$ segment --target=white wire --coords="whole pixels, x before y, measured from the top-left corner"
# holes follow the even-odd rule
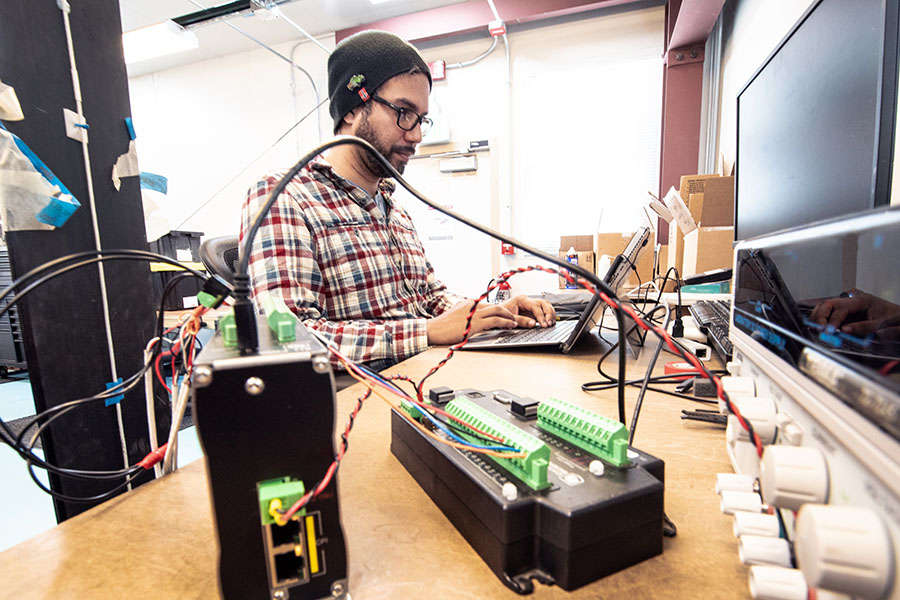
[[[66,0],[58,0],[57,4],[63,16],[77,114],[80,122],[85,122],[79,76],[75,58],[73,40],[69,16],[70,6]],[[97,262],[102,305],[112,383],[118,380],[114,345],[111,330],[109,304],[103,262]],[[102,249],[97,215],[88,144],[87,129],[82,134],[82,146],[90,211],[92,221],[95,245],[98,250]],[[115,406],[120,444],[125,468],[130,466],[125,435],[121,404],[116,401]],[[126,489],[131,490],[133,485],[129,482]]]
[[[163,473],[168,474],[177,469],[177,455],[178,433],[186,410],[187,402],[189,396],[190,384],[188,379],[184,378],[181,383],[175,391],[173,406],[173,417],[169,433],[167,450],[163,462]]]
[[[153,388],[153,369],[151,368],[144,373],[144,385],[149,437],[151,450],[155,452],[158,448],[157,435],[157,427],[155,413],[155,398]],[[153,353],[152,348],[155,343],[159,343],[160,337],[154,337],[146,346],[144,352],[144,358],[145,364],[150,361]],[[155,477],[159,478],[162,474],[161,466],[157,462],[154,466]]]

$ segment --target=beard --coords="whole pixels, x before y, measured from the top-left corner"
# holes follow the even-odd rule
[[[363,121],[358,128],[355,135],[368,142],[381,154],[385,157],[396,170],[401,174],[405,171],[406,162],[399,157],[391,158],[396,153],[405,153],[412,154],[416,151],[414,146],[400,144],[391,146],[380,139],[376,131],[369,123],[368,115],[364,115]],[[393,176],[374,156],[364,149],[360,149],[363,164],[373,175],[383,178]]]

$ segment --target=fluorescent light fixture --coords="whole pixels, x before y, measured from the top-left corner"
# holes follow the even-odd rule
[[[170,20],[123,33],[123,45],[126,64],[132,64],[166,55],[197,48],[199,44],[196,35]]]
[[[370,0],[370,3],[374,5],[374,4],[378,4],[385,3],[393,0]]]

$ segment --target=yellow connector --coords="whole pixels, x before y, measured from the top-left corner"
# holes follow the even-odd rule
[[[275,521],[279,526],[284,526],[288,522],[280,512],[278,512],[282,507],[282,503],[279,498],[275,498],[270,501],[268,510],[269,514]]]

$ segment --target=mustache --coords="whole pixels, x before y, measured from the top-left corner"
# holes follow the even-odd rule
[[[398,146],[400,145],[392,147],[391,153],[401,153],[410,154],[410,155],[414,154],[416,150],[415,146]]]

